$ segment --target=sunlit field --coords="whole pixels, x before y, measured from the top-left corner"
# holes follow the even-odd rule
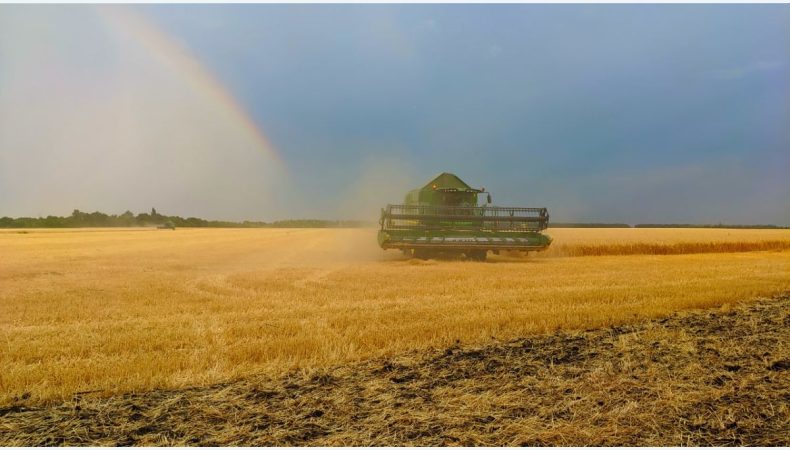
[[[741,229],[657,228],[653,229],[633,228],[572,228],[568,229],[551,229],[547,232],[556,239],[545,255],[566,256],[586,256],[648,254],[676,254],[750,251],[784,249],[790,249],[790,230],[774,229],[755,230]]]
[[[720,306],[790,290],[790,230],[656,229],[548,229],[554,241],[549,252],[523,257],[508,255],[492,256],[484,263],[455,260],[406,260],[396,251],[383,252],[375,245],[375,229],[128,229],[94,230],[4,230],[0,237],[0,404],[28,396],[33,401],[66,399],[77,392],[96,391],[107,394],[171,387],[196,386],[257,373],[280,375],[292,369],[316,369],[411,350],[443,347],[455,343],[476,344],[563,329],[587,329],[664,315],[679,309]]]

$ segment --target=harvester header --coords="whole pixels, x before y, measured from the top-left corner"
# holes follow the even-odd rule
[[[452,173],[441,173],[423,187],[407,192],[404,204],[388,205],[381,212],[378,242],[383,249],[401,249],[405,254],[425,258],[442,253],[464,254],[469,259],[484,260],[489,250],[497,253],[501,250],[538,251],[546,249],[551,244],[551,238],[540,233],[548,227],[549,214],[546,208],[502,207],[490,206],[491,196],[484,188],[474,189]],[[486,202],[479,206],[479,195],[485,193]]]

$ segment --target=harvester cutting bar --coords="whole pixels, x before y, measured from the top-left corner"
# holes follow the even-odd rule
[[[382,211],[381,224],[383,230],[445,230],[449,229],[464,230],[538,232],[547,228],[549,217],[547,208],[497,207],[482,206],[482,207],[431,205],[404,205],[387,205],[386,209]]]
[[[546,247],[545,243],[541,241],[537,242],[532,238],[481,237],[467,236],[435,237],[423,237],[401,236],[396,235],[390,237],[386,244],[386,248],[426,248],[444,250],[451,249],[462,250],[479,248],[489,250],[542,250]]]

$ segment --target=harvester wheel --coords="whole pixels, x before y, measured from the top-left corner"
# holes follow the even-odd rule
[[[487,256],[487,251],[485,250],[472,250],[468,252],[467,251],[466,255],[469,259],[477,261],[485,261]]]
[[[422,249],[418,248],[413,250],[413,254],[416,258],[424,260],[430,259],[431,255],[432,256],[430,251],[426,249]]]

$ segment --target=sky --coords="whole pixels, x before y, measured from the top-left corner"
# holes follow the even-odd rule
[[[290,218],[375,219],[382,205],[401,202],[404,194],[445,170],[491,192],[495,205],[548,207],[553,221],[652,223],[790,224],[790,5],[526,5],[0,5],[0,216],[68,215],[75,209],[119,214],[128,209],[225,220],[272,220]]]

